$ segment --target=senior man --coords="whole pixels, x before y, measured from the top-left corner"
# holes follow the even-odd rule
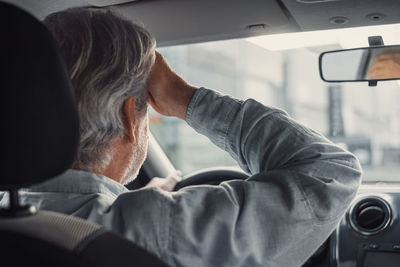
[[[84,218],[118,232],[156,255],[172,266],[300,266],[322,244],[335,228],[353,199],[359,186],[361,173],[358,161],[352,154],[335,145],[316,132],[293,120],[283,111],[265,106],[253,100],[240,101],[204,88],[190,86],[171,70],[161,55],[155,52],[155,42],[146,30],[123,19],[110,12],[79,8],[56,13],[46,18],[45,23],[56,38],[64,54],[76,95],[81,124],[79,151],[73,168],[55,179],[33,187],[20,195],[23,201],[36,204],[39,209],[52,210]],[[182,119],[221,148],[227,151],[250,176],[246,181],[236,180],[228,181],[216,186],[193,186],[171,193],[155,187],[129,191],[122,185],[134,178],[145,158],[148,134],[147,101],[161,114]]]

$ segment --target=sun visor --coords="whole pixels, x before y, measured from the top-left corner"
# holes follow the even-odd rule
[[[162,0],[158,1],[137,1],[130,4],[115,6],[114,8],[127,17],[143,23],[156,37],[159,45],[167,45],[207,41],[267,34],[273,32],[275,28],[288,23],[288,18],[279,4],[275,1],[255,0],[251,1],[235,0],[205,0],[201,1],[195,0]],[[106,2],[106,0],[87,0],[93,2]]]

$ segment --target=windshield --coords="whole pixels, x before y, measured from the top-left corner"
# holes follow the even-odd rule
[[[323,38],[322,43],[309,42],[303,43],[293,40],[286,40],[285,43],[291,42],[293,46],[285,46],[281,48],[272,41],[253,38],[203,43],[162,48],[158,49],[176,72],[192,85],[206,87],[242,99],[253,98],[266,105],[283,109],[292,117],[326,136],[332,141],[354,153],[360,159],[364,172],[364,182],[389,181],[400,181],[400,105],[400,83],[396,81],[381,82],[375,87],[369,87],[367,83],[325,83],[319,78],[318,57],[321,52],[346,47],[337,39],[333,39],[329,42]],[[206,138],[198,134],[182,120],[164,117],[150,110],[150,129],[174,165],[185,174],[204,168],[219,166],[236,166],[235,161],[225,152],[217,148]],[[367,35],[364,40],[366,46]]]

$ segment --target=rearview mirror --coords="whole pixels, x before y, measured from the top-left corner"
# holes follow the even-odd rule
[[[342,50],[331,51],[322,53],[319,58],[319,63],[320,75],[322,79],[327,82],[344,82],[367,81],[375,81],[400,79],[400,45],[394,46],[381,46]]]

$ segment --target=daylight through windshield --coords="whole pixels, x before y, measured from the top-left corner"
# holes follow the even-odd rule
[[[370,87],[365,83],[325,83],[320,79],[318,69],[318,55],[324,51],[343,48],[338,44],[327,45],[278,51],[271,51],[256,44],[252,41],[243,39],[168,47],[159,49],[172,68],[187,81],[196,86],[201,86],[219,91],[224,94],[232,95],[240,99],[254,98],[264,104],[284,109],[291,117],[320,132],[336,143],[346,148],[358,156],[364,171],[364,182],[373,181],[400,181],[400,175],[400,99],[400,85],[399,81],[382,82],[376,87]],[[225,152],[215,147],[209,140],[195,132],[184,122],[177,119],[164,117],[152,111],[150,113],[151,131],[175,166],[186,174],[204,168],[218,166],[236,166],[235,161]]]

